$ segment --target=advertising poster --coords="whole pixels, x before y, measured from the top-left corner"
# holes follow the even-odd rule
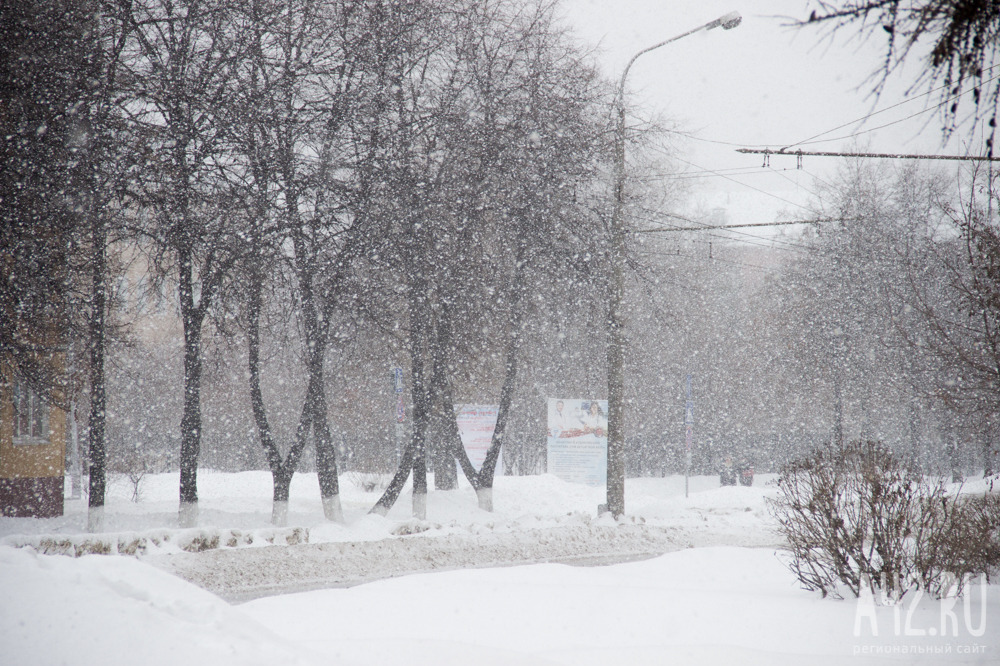
[[[463,445],[475,469],[480,470],[491,442],[498,413],[498,405],[479,405],[465,404],[456,406],[456,417],[459,431]],[[503,475],[502,453],[501,449],[501,454],[497,462],[495,476]]]
[[[547,471],[568,482],[597,486],[606,484],[607,471],[607,400],[561,399],[549,398],[548,406]]]

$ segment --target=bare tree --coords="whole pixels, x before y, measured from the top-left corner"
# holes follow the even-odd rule
[[[119,67],[126,29],[113,15],[108,4],[93,0],[80,3],[8,3],[0,11],[5,32],[4,87],[8,92],[4,119],[17,125],[4,129],[5,185],[3,229],[4,265],[10,272],[3,286],[4,325],[0,325],[0,347],[16,376],[29,381],[41,395],[51,395],[51,387],[60,386],[68,406],[76,404],[79,372],[89,371],[90,396],[89,437],[90,482],[88,527],[99,530],[105,495],[105,391],[104,356],[108,338],[114,333],[109,313],[108,285],[117,266],[107,260],[108,248],[123,236],[121,185],[130,168],[117,134],[121,128]],[[74,354],[71,369],[53,361],[55,355],[89,343],[90,355]],[[24,268],[30,276],[15,275]]]
[[[414,413],[414,436],[400,470],[375,510],[387,511],[412,465],[415,497],[425,493],[426,453],[435,457],[435,479],[440,487],[453,487],[454,455],[486,508],[491,506],[490,492],[517,386],[524,332],[536,300],[543,297],[553,276],[598,264],[599,221],[583,203],[599,167],[605,89],[584,55],[571,46],[554,21],[554,3],[531,6],[516,2],[487,3],[469,2],[453,17],[452,38],[430,61],[427,75],[410,83],[407,110],[414,118],[406,144],[409,168],[403,191],[413,197],[405,212],[411,220],[401,258],[409,274],[407,297]],[[470,382],[498,389],[500,410],[493,440],[482,469],[475,470],[462,450],[454,420],[455,387]],[[432,419],[440,425],[427,431]]]
[[[942,202],[943,233],[919,237],[909,246],[907,256],[911,277],[908,304],[914,325],[908,341],[937,363],[938,371],[934,397],[950,411],[970,418],[981,445],[980,452],[987,475],[996,471],[997,412],[1000,407],[1000,306],[1000,271],[1000,226],[997,221],[995,174],[972,170],[961,195],[953,205],[948,199]]]
[[[184,526],[196,525],[198,514],[197,474],[201,437],[202,338],[204,326],[231,267],[245,250],[240,232],[245,224],[238,207],[232,205],[228,183],[221,173],[227,167],[225,108],[233,90],[235,64],[241,59],[242,40],[235,27],[233,6],[224,0],[192,0],[181,2],[147,1],[121,5],[122,19],[129,29],[122,74],[128,84],[131,138],[146,157],[134,199],[141,208],[143,232],[160,270],[176,277],[184,335],[184,410],[181,422],[179,522]]]

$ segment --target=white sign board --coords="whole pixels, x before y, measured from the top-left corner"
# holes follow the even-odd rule
[[[597,486],[606,484],[607,474],[607,401],[582,399],[548,399],[547,471],[568,482]]]
[[[498,413],[498,405],[480,405],[464,404],[455,406],[458,427],[462,442],[472,464],[477,471],[481,469],[488,449],[491,443]],[[495,476],[503,474],[502,455],[502,449],[496,467]]]

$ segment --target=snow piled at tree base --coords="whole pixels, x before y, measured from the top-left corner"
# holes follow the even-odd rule
[[[250,546],[283,545],[289,546],[308,543],[309,529],[297,527],[284,529],[261,529],[245,531],[233,529],[197,528],[179,530],[175,529],[154,530],[142,533],[126,533],[87,535],[33,536],[11,536],[0,540],[0,544],[15,547],[32,549],[41,554],[80,557],[86,555],[141,555],[176,552],[196,553],[221,548],[234,548]]]

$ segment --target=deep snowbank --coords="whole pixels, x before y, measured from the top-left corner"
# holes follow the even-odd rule
[[[688,549],[643,561],[603,567],[575,567],[558,564],[450,571],[388,579],[358,586],[262,598],[236,607],[137,558],[92,556],[77,558],[37,555],[29,549],[0,548],[0,639],[4,664],[111,666],[139,663],[149,666],[184,664],[446,666],[636,664],[761,664],[794,666],[860,664],[997,664],[1000,636],[992,624],[1000,614],[1000,586],[975,587],[967,610],[961,601],[952,607],[955,624],[942,625],[942,604],[926,598],[905,601],[901,608],[876,607],[858,622],[858,602],[825,599],[801,590],[772,550],[725,547]]]

